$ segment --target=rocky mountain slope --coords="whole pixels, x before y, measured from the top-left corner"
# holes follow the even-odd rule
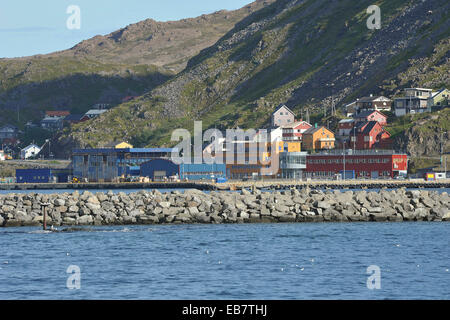
[[[44,110],[60,109],[69,110],[73,113],[83,113],[96,103],[106,103],[114,106],[120,103],[125,96],[138,96],[165,82],[185,67],[188,60],[203,49],[212,45],[221,37],[233,28],[235,24],[250,14],[269,4],[275,0],[258,0],[240,9],[233,11],[222,11],[194,18],[177,21],[159,22],[150,19],[131,25],[105,36],[98,36],[82,42],[70,49],[50,54],[14,59],[0,59],[0,124],[10,123],[22,127],[27,121],[40,119]]]
[[[204,128],[211,127],[225,128],[238,126],[246,128],[262,127],[268,124],[270,114],[279,103],[286,103],[301,117],[308,109],[312,114],[321,112],[324,108],[330,108],[333,102],[339,105],[370,93],[388,95],[397,95],[404,86],[427,85],[437,88],[444,85],[449,86],[449,68],[450,2],[443,0],[409,1],[399,0],[377,1],[381,9],[382,26],[380,30],[368,30],[366,22],[369,16],[366,11],[373,1],[279,0],[245,18],[215,44],[191,59],[183,72],[134,101],[120,105],[97,119],[74,127],[72,132],[66,132],[59,142],[67,150],[74,146],[99,146],[111,140],[128,140],[139,146],[170,145],[170,130],[181,127],[191,129],[194,119],[203,120]]]
[[[188,60],[199,53],[203,49],[211,46],[232,28],[235,24],[254,12],[275,1],[276,0],[257,0],[240,9],[232,11],[223,10],[213,13],[193,18],[176,21],[160,22],[150,19],[133,24],[105,36],[98,36],[82,42],[71,49],[58,54],[70,57],[88,57],[104,62],[128,64],[150,64],[165,68],[175,73],[183,70],[186,66]]]
[[[450,138],[449,134],[450,128],[450,107],[436,112],[414,115],[410,115],[403,117],[390,125],[387,130],[397,134],[395,136],[396,148],[400,150],[408,150],[411,157],[432,156],[438,156],[442,150],[443,153],[450,153]]]

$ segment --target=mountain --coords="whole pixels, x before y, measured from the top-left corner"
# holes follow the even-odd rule
[[[75,126],[59,140],[62,147],[68,150],[74,146],[100,146],[112,140],[129,140],[137,146],[154,146],[171,145],[170,136],[172,129],[181,128],[193,129],[193,120],[203,120],[203,130],[209,127],[226,128],[238,126],[244,128],[260,128],[268,125],[271,113],[278,104],[285,103],[301,117],[307,110],[318,119],[324,108],[330,110],[332,104],[342,105],[357,98],[371,93],[392,96],[399,95],[404,87],[415,86],[428,86],[434,88],[449,86],[450,13],[450,3],[445,0],[412,1],[396,0],[378,1],[381,11],[381,30],[368,30],[366,22],[370,15],[366,11],[373,1],[330,0],[279,0],[249,15],[213,45],[203,50],[189,61],[186,68],[174,77],[135,100],[118,106],[94,120]]]
[[[273,0],[258,0],[247,5],[240,9],[232,11],[223,10],[193,18],[176,21],[160,22],[150,19],[133,24],[105,36],[98,36],[80,43],[71,49],[64,52],[63,55],[69,57],[88,57],[104,62],[136,65],[149,64],[162,67],[176,73],[182,71],[186,66],[188,60],[199,53],[203,49],[211,46],[232,28],[238,22],[250,14],[275,1]]]
[[[93,104],[104,103],[114,106],[120,104],[125,96],[139,96],[165,82],[186,66],[187,61],[203,49],[212,45],[221,37],[233,28],[235,24],[250,14],[269,4],[275,0],[258,0],[238,10],[232,11],[221,11],[195,18],[177,21],[159,22],[149,19],[128,26],[105,36],[98,36],[80,43],[68,50],[42,55],[12,59],[0,59],[0,124],[10,123],[22,127],[28,121],[39,121],[44,110],[64,109],[75,113],[85,113]]]

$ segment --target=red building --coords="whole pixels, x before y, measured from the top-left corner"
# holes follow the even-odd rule
[[[302,141],[302,136],[305,131],[312,127],[312,125],[305,121],[299,121],[290,125],[286,125],[282,127],[282,140],[285,141]]]
[[[390,135],[382,126],[379,122],[375,121],[370,121],[368,122],[360,122],[356,124],[355,135],[351,137],[351,144],[347,147],[353,147],[357,149],[371,149],[376,147],[379,148],[384,148],[389,147],[390,143]],[[356,143],[354,142],[356,138]]]
[[[387,123],[387,116],[380,112],[381,111],[373,110],[374,111],[369,110],[367,111],[363,111],[355,115],[354,116],[355,121],[358,122],[364,122],[375,121],[379,122],[381,126],[385,126]]]
[[[350,173],[353,178],[393,178],[401,174],[407,174],[407,154],[398,154],[391,151],[383,150],[370,150],[358,151],[346,150],[345,155],[345,168],[346,176]],[[334,150],[334,152],[325,152],[306,156],[306,168],[305,172],[307,177],[318,178],[332,178],[344,171],[344,155],[343,151]]]

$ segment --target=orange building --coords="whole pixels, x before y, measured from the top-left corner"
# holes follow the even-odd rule
[[[239,162],[239,153],[234,152],[234,161],[227,162],[226,166],[227,170],[227,176],[231,179],[256,178],[262,175],[268,178],[275,178],[280,175],[279,158],[281,153],[293,153],[301,151],[301,142],[292,142],[277,141],[270,143],[269,142],[256,144],[252,153],[249,142],[242,142],[244,145],[244,154],[241,156],[245,163]],[[229,147],[224,154],[224,162],[227,158],[227,152],[232,152]]]
[[[330,149],[334,149],[335,145],[335,137],[334,133],[330,130],[323,126],[318,127],[314,127],[309,129],[303,133],[302,149],[311,151],[316,150]]]

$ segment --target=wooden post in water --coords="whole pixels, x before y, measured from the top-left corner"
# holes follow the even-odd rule
[[[50,203],[41,203],[41,206],[43,210],[43,230],[46,230],[46,211],[47,211],[46,209],[49,204]]]

